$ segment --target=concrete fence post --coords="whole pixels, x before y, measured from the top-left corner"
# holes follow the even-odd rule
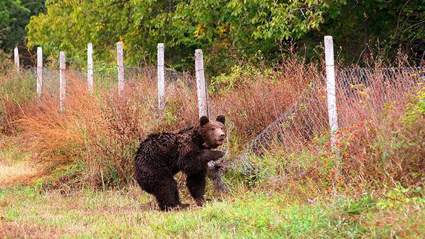
[[[87,53],[87,88],[89,93],[93,93],[94,86],[93,79],[93,48],[92,43],[90,43],[88,44]]]
[[[201,49],[197,49],[195,52],[195,66],[197,85],[198,106],[199,112],[199,118],[203,116],[205,116],[210,117],[209,113],[208,104],[208,98],[207,94],[206,83],[204,75],[203,53]]]
[[[164,55],[164,45],[163,43],[159,43],[157,47],[157,67],[158,87],[158,108],[160,112],[162,112],[164,108],[165,104],[165,76]]]
[[[123,48],[123,44],[122,42],[118,42],[117,45],[117,59],[118,77],[118,95],[121,97],[124,89],[124,70],[123,55],[124,57]]]
[[[335,76],[334,55],[334,51],[333,40],[332,36],[324,36],[325,52],[326,71],[327,93],[327,98],[328,108],[329,122],[331,133],[331,144],[333,149],[336,150],[336,133],[338,130],[337,107],[336,106],[336,93]]]
[[[43,48],[39,47],[37,49],[37,82],[36,86],[38,98],[42,96],[43,86],[43,58],[42,49]]]
[[[14,50],[14,59],[15,69],[18,73],[20,69],[20,67],[19,52],[18,47],[15,47]]]
[[[66,79],[65,74],[66,66],[65,62],[66,62],[65,58],[65,54],[62,50],[60,53],[60,83],[59,108],[60,112],[64,112],[65,110],[66,91]]]

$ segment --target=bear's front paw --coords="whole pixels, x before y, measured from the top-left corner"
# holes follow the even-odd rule
[[[211,151],[211,160],[214,161],[215,161],[223,157],[225,154],[224,152],[220,151],[216,150],[218,151]]]

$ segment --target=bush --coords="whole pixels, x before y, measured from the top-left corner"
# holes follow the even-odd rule
[[[337,132],[337,141],[336,146],[339,154],[334,155],[328,142],[330,137],[324,134],[322,139],[316,138],[300,150],[289,154],[286,150],[281,150],[277,147],[270,151],[266,158],[253,159],[257,167],[265,168],[269,185],[280,188],[296,183],[312,181],[319,185],[316,190],[353,187],[365,190],[372,188],[381,188],[385,185],[392,187],[396,186],[400,183],[405,187],[413,187],[422,185],[425,177],[425,97],[425,89],[422,85],[414,94],[407,93],[397,101],[389,102],[380,115],[375,115],[372,119],[367,118],[362,122],[345,127]],[[279,181],[274,180],[283,176],[287,179]]]
[[[35,86],[32,73],[25,71],[16,72],[12,63],[7,60],[1,61],[1,55],[0,57],[0,134],[4,134],[9,135],[17,133],[18,129],[14,123],[17,120],[22,117],[25,107],[28,106],[35,97]]]
[[[338,149],[340,153],[337,157],[333,154],[329,142],[324,91],[320,82],[324,78],[316,65],[307,65],[299,59],[292,58],[283,60],[283,65],[272,69],[261,69],[251,66],[234,68],[230,75],[223,75],[212,80],[210,89],[212,117],[224,113],[228,119],[229,139],[228,150],[232,156],[239,154],[244,146],[266,127],[294,105],[301,95],[309,100],[300,105],[289,117],[291,122],[282,122],[279,141],[271,142],[268,153],[244,162],[234,161],[235,170],[229,174],[232,178],[244,180],[252,187],[262,182],[273,183],[272,187],[282,187],[294,181],[299,182],[309,180],[325,191],[331,186],[379,186],[383,183],[392,184],[397,181],[407,185],[419,184],[424,177],[424,130],[424,86],[410,99],[405,91],[395,92],[393,101],[389,100],[384,110],[378,111],[367,104],[342,104],[339,112],[357,111],[362,113],[338,132]],[[3,134],[7,129],[20,130],[19,137],[27,150],[37,159],[53,163],[53,168],[73,167],[66,176],[83,185],[94,187],[120,187],[132,181],[133,158],[139,143],[147,134],[160,131],[176,131],[188,125],[198,125],[196,93],[192,77],[182,77],[167,84],[165,109],[163,113],[157,111],[157,83],[148,76],[142,75],[127,80],[123,98],[118,97],[116,87],[96,87],[93,95],[87,93],[85,84],[71,74],[67,75],[68,87],[65,112],[59,113],[57,97],[45,96],[34,101],[34,77],[13,73],[10,68],[1,79],[6,95],[2,100],[3,109],[11,109],[7,102],[14,102],[17,111],[2,110],[2,128]],[[341,116],[344,123],[350,122],[346,114]],[[25,79],[19,82],[14,76]],[[284,176],[287,180],[277,180]],[[380,87],[376,92],[383,93]]]

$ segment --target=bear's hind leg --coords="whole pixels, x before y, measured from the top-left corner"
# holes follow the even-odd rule
[[[180,203],[178,189],[176,180],[171,176],[167,176],[169,177],[164,178],[162,182],[157,186],[157,190],[154,194],[159,205],[161,211],[168,211],[171,209],[178,207],[182,207],[182,204]]]
[[[201,172],[195,174],[189,175],[187,177],[186,183],[188,188],[191,195],[195,200],[198,206],[202,206],[204,202],[204,198],[206,183],[206,170],[202,170]]]

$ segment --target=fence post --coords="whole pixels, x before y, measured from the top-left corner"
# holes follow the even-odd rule
[[[164,99],[165,101],[165,81],[164,52],[164,44],[160,42],[157,46],[157,67],[158,87],[158,108],[161,113],[164,108],[165,104]]]
[[[327,99],[328,107],[329,123],[331,131],[331,144],[333,149],[336,150],[336,133],[338,129],[337,111],[336,104],[335,74],[334,59],[334,51],[333,40],[332,36],[324,36],[325,52],[326,71],[327,85]]]
[[[93,55],[93,47],[91,43],[88,44],[87,55],[87,62],[88,70],[87,74],[88,88],[89,93],[93,93]]]
[[[36,89],[37,87],[37,93],[38,97],[41,97],[42,93],[43,83],[43,58],[42,49],[41,47],[37,47],[37,84]]]
[[[64,112],[65,110],[66,89],[66,79],[65,74],[66,66],[65,62],[66,62],[65,58],[65,54],[62,50],[60,53],[60,83],[59,108],[60,112]]]
[[[118,42],[117,45],[117,59],[118,77],[118,95],[121,96],[124,89],[124,73],[123,54],[123,44],[122,42]]]
[[[198,106],[199,112],[199,118],[203,116],[205,116],[210,117],[209,113],[207,97],[206,84],[204,74],[203,53],[201,49],[197,49],[195,52],[195,66],[197,85]]]
[[[19,57],[19,52],[18,47],[15,47],[14,50],[14,57],[15,69],[18,73],[20,69],[18,68],[20,68]]]

